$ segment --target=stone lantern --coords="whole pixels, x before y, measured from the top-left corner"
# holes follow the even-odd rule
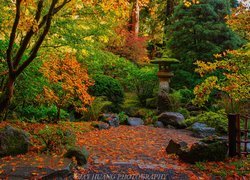
[[[159,79],[159,84],[158,101],[157,105],[158,109],[158,113],[161,113],[166,111],[171,110],[171,102],[169,98],[168,94],[170,90],[170,85],[169,87],[170,80],[174,75],[171,71],[169,67],[172,63],[173,64],[180,62],[176,59],[172,58],[161,57],[163,58],[159,59],[151,60],[151,63],[160,65],[159,66],[159,70],[157,74]]]

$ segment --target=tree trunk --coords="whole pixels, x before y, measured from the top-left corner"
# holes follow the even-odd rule
[[[2,92],[2,94],[0,96],[0,114],[3,114],[4,112],[8,107],[10,103],[13,96],[14,90],[14,83],[15,79],[10,77],[9,77],[6,83],[5,88]]]
[[[132,14],[132,18],[131,16],[132,20],[131,20],[132,22],[132,31],[136,37],[138,37],[139,31],[139,20],[140,10],[138,0],[135,0],[133,7]]]

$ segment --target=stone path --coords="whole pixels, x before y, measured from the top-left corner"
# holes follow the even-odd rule
[[[78,136],[78,142],[80,146],[85,146],[90,153],[89,163],[87,168],[76,171],[76,176],[93,175],[97,173],[102,175],[109,174],[122,175],[131,174],[138,175],[135,177],[140,177],[140,175],[164,174],[166,179],[170,178],[171,179],[189,179],[190,175],[198,178],[200,176],[189,169],[190,165],[180,162],[176,156],[166,154],[165,148],[167,147],[168,143],[171,139],[178,141],[186,141],[190,146],[199,139],[190,136],[190,132],[185,130],[181,130],[157,128],[146,126],[130,127],[132,126],[120,126],[117,128],[112,128],[108,130],[92,131]]]
[[[72,164],[70,159],[67,159],[55,156],[40,155],[34,154],[28,154],[24,155],[20,155],[15,157],[7,157],[0,159],[0,179],[18,180],[27,179],[52,179],[55,177],[59,177],[63,180],[65,176],[66,177],[72,176]]]
[[[197,179],[204,176],[195,172],[190,169],[190,165],[179,161],[177,157],[173,155],[168,155],[165,150],[170,140],[173,139],[176,141],[186,141],[190,146],[199,139],[190,136],[190,132],[185,130],[181,130],[157,128],[146,126],[130,127],[132,126],[119,126],[119,127],[106,130],[98,130],[77,134],[77,141],[79,146],[85,146],[88,150],[90,154],[88,163],[85,167],[74,169],[72,174],[69,172],[71,160],[65,159],[58,157],[54,157],[29,153],[23,156],[12,157],[8,157],[0,159],[0,179],[56,179],[66,179],[94,179],[148,179]]]

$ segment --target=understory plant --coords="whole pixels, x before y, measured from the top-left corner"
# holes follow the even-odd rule
[[[90,94],[93,94],[91,95],[99,97],[101,96],[103,97],[104,95],[107,99],[107,100],[113,103],[111,110],[115,111],[119,110],[120,105],[123,103],[124,99],[124,90],[119,81],[109,76],[103,75],[96,75],[92,78],[96,81],[95,82],[94,86],[90,87]]]
[[[200,123],[204,123],[211,127],[215,128],[217,132],[222,133],[220,134],[225,134],[227,132],[228,122],[226,114],[224,110],[221,110],[217,112],[208,111],[198,115],[199,116],[191,117],[185,120],[185,123],[189,126],[190,126],[194,123],[198,122]]]
[[[40,130],[36,135],[44,147],[44,151],[46,151],[50,153],[62,153],[62,150],[69,147],[73,147],[75,145],[76,141],[76,137],[74,133],[68,129],[63,129],[59,127],[52,126],[48,126],[46,125],[44,129]]]
[[[88,107],[86,112],[84,112],[83,117],[84,120],[91,121],[97,121],[99,118],[100,114],[104,112],[107,107],[110,107],[112,104],[112,102],[108,101],[106,97],[96,97],[92,104]]]
[[[201,77],[205,77],[205,80],[194,88],[195,99],[192,102],[202,107],[209,99],[211,94],[215,89],[225,96],[228,97],[229,101],[225,101],[224,107],[227,113],[239,113],[240,111],[238,105],[245,102],[249,101],[250,97],[250,85],[249,87],[250,79],[250,60],[249,62],[250,54],[250,42],[244,48],[237,50],[229,50],[221,54],[214,54],[216,61],[214,62],[209,62],[197,61],[196,64],[199,67],[195,70],[200,74]]]

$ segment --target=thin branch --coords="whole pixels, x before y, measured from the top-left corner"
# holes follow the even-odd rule
[[[31,27],[29,31],[27,33],[24,39],[23,40],[21,45],[17,53],[15,58],[14,59],[13,67],[16,69],[24,53],[27,48],[27,46],[29,43],[31,39],[34,34],[33,28]],[[37,7],[36,15],[35,16],[35,20],[38,22],[40,18],[43,6],[43,0],[39,0]]]
[[[37,55],[37,53],[42,43],[46,36],[49,31],[51,24],[53,14],[56,3],[57,5],[58,0],[53,0],[50,6],[50,7],[46,21],[46,24],[44,28],[43,32],[39,38],[31,51],[31,53],[28,59],[25,61],[23,63],[17,70],[16,72],[16,76],[20,75],[23,70],[32,62]]]
[[[64,0],[63,3],[55,8],[54,9],[52,13],[52,16],[59,12],[65,5],[71,1],[72,0]],[[46,20],[49,14],[49,13],[45,15],[44,15],[41,22],[38,27],[39,27],[39,30],[46,22]]]
[[[21,0],[16,0],[16,14],[13,26],[12,25],[12,30],[10,36],[9,44],[6,54],[7,54],[7,58],[6,58],[9,70],[9,75],[12,76],[13,76],[13,66],[11,60],[11,55],[14,43],[16,36],[17,27],[19,23],[20,17],[20,12]]]
[[[66,46],[64,45],[43,45],[45,46],[41,46],[41,48],[56,48],[54,49]]]

